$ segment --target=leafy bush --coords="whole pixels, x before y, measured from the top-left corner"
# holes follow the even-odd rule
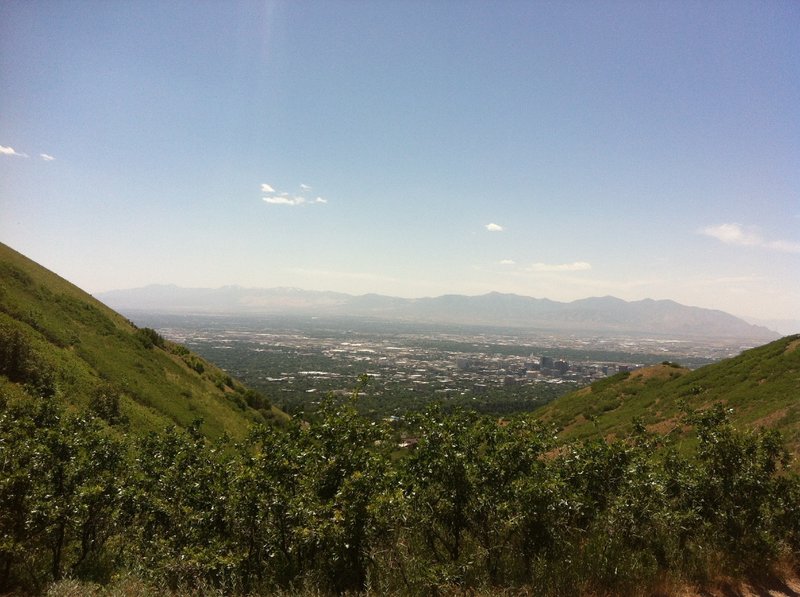
[[[107,382],[100,385],[95,389],[90,401],[89,407],[91,412],[96,416],[104,420],[111,425],[123,424],[127,422],[127,417],[120,412],[120,400],[122,396],[121,390],[113,384]]]
[[[417,416],[406,430],[417,440],[414,450],[398,450],[392,428],[357,415],[355,400],[324,401],[314,422],[291,421],[283,427],[255,427],[245,442],[209,441],[200,432],[200,420],[184,431],[172,428],[137,440],[116,440],[103,419],[114,421],[114,387],[100,387],[91,407],[103,418],[66,411],[57,400],[0,393],[0,590],[40,591],[47,582],[66,577],[104,583],[117,573],[134,575],[148,586],[230,594],[290,592],[303,588],[323,593],[359,592],[429,594],[476,589],[491,593],[524,587],[539,594],[599,594],[646,593],[667,578],[703,581],[721,570],[740,575],[797,553],[800,542],[800,480],[787,469],[788,456],[774,432],[737,432],[723,407],[686,415],[696,434],[696,455],[683,455],[668,439],[647,434],[640,421],[630,437],[617,441],[595,440],[559,446],[552,430],[526,417],[500,422],[470,413],[432,409]]]
[[[58,580],[66,574],[93,579],[108,580],[108,571],[104,565],[104,548],[116,530],[113,525],[122,470],[122,445],[105,434],[96,419],[68,412],[54,399],[4,397],[0,402],[0,567],[0,591],[20,584],[39,590],[47,580]]]
[[[54,395],[56,391],[56,382],[53,368],[36,348],[28,337],[15,324],[5,325],[0,322],[0,375],[5,375],[9,380],[25,385],[35,394],[49,397]]]
[[[145,348],[149,349],[155,347],[166,349],[166,341],[157,331],[151,328],[145,327],[136,329],[135,336],[138,342]]]

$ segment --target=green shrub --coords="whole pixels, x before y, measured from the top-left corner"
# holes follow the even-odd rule
[[[313,422],[288,421],[283,428],[258,426],[238,445],[226,437],[212,443],[200,433],[201,422],[141,438],[116,440],[120,430],[108,428],[118,415],[119,390],[109,384],[98,387],[89,404],[98,417],[67,410],[57,401],[5,390],[19,387],[6,382],[0,395],[0,591],[19,589],[40,593],[48,582],[66,577],[105,585],[117,574],[136,576],[146,586],[189,593],[272,594],[306,589],[324,594],[360,592],[418,594],[533,591],[539,594],[652,594],[666,579],[704,581],[723,571],[734,576],[764,569],[800,548],[800,479],[788,469],[788,455],[774,432],[735,430],[722,406],[686,416],[696,435],[696,454],[684,455],[670,440],[650,435],[639,420],[632,435],[616,442],[601,439],[558,446],[552,430],[526,417],[501,422],[466,412],[431,409],[407,420],[405,432],[418,439],[415,450],[398,450],[392,427],[359,416],[352,400],[324,399]],[[260,399],[239,389],[229,395],[243,405]],[[60,581],[53,590],[69,591],[73,585]]]
[[[149,349],[156,347],[163,349],[166,347],[165,340],[158,332],[151,328],[144,327],[136,330],[135,336],[138,342],[145,348]]]

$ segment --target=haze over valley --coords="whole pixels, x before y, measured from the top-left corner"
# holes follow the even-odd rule
[[[358,317],[387,321],[508,327],[568,333],[572,332],[643,335],[652,334],[682,338],[756,342],[777,338],[779,334],[761,326],[756,326],[722,312],[684,306],[672,301],[647,300],[628,302],[613,297],[589,298],[566,303],[509,294],[491,293],[480,296],[446,295],[433,298],[406,299],[373,294],[357,296],[342,293],[305,291],[293,288],[249,289],[238,287],[227,287],[216,289],[190,289],[173,286],[152,286],[143,288],[99,293],[97,297],[117,310],[139,310],[190,314],[251,315],[259,314]]]

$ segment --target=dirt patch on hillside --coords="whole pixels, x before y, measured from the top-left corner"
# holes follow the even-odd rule
[[[667,435],[675,429],[681,427],[678,417],[673,417],[660,421],[657,423],[645,426],[648,432],[660,435]]]
[[[570,424],[563,428],[561,433],[567,433],[571,430],[588,422],[588,420],[583,414],[579,414]]]
[[[800,338],[798,338],[788,344],[784,352],[784,354],[788,354],[793,352],[798,349],[799,346],[800,348]]]
[[[677,593],[680,597],[800,597],[800,578],[795,574],[783,578],[771,577],[763,579],[739,581],[720,582],[713,586],[700,589],[694,588],[686,588]]]
[[[770,427],[774,426],[777,422],[787,415],[789,409],[786,407],[775,411],[757,420],[753,421],[752,426],[757,427]]]

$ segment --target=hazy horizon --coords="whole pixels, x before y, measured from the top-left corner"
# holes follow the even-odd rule
[[[567,302],[593,296],[613,296],[630,301],[648,298],[720,310],[753,321],[797,320],[800,306],[800,4],[787,2],[669,3],[365,2],[49,2],[34,0],[0,5],[0,240],[91,293],[161,284],[207,288],[229,285],[256,288],[285,287],[410,298],[500,292]]]
[[[321,308],[320,314],[330,314],[324,309],[335,304],[322,299],[315,308],[313,301],[315,292],[322,295],[335,294],[350,298],[362,298],[370,295],[390,299],[402,299],[408,301],[427,301],[453,297],[479,298],[495,294],[516,296],[524,299],[543,300],[553,300],[546,297],[538,297],[493,291],[476,295],[468,295],[448,293],[443,295],[408,297],[370,293],[353,294],[330,291],[307,290],[295,287],[246,287],[238,285],[227,285],[214,288],[206,287],[186,287],[169,284],[153,284],[148,286],[95,293],[97,298],[122,311],[160,312],[164,308],[168,312],[182,312],[199,314],[212,304],[203,307],[195,301],[212,298],[209,292],[236,290],[241,291],[239,295],[230,296],[225,292],[227,303],[217,303],[224,297],[217,294],[209,314],[249,314],[284,313],[288,315],[310,309]],[[748,323],[764,327],[783,335],[800,333],[800,319],[763,319],[744,317],[726,312]],[[248,297],[247,293],[267,292],[272,293],[282,291],[304,295],[311,295],[312,303],[270,303],[250,302],[259,295]],[[589,299],[619,298],[612,295],[582,297],[573,301],[553,301],[564,305]],[[673,301],[669,299],[656,299],[646,298],[628,302],[661,301]],[[170,297],[168,293],[173,289],[180,291],[179,295]],[[393,321],[396,314],[389,314],[387,321]],[[268,307],[267,311],[260,312],[257,306]],[[183,301],[188,299],[190,303],[173,303],[177,300]],[[380,317],[379,311],[368,317]],[[200,293],[190,297],[186,292]],[[696,306],[677,303],[687,308]],[[234,311],[229,312],[224,309],[236,307]],[[285,308],[282,312],[278,307],[283,304]],[[358,316],[351,313],[347,316]]]

